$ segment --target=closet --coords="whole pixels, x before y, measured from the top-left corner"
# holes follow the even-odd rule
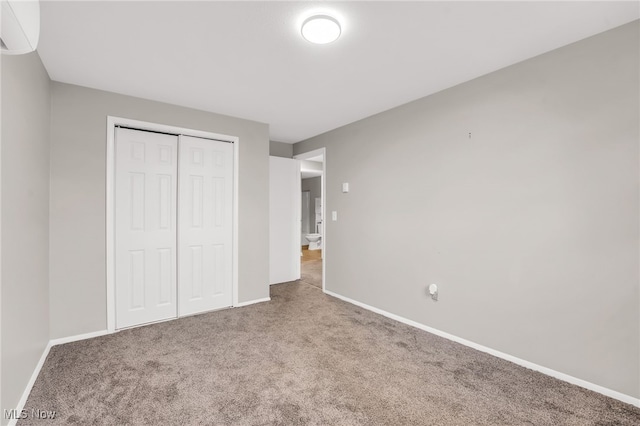
[[[233,224],[233,143],[182,135],[168,134],[117,127],[115,131],[114,231],[115,287],[115,325],[117,329],[228,307],[232,305]]]

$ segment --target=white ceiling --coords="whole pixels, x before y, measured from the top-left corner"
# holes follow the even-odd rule
[[[53,80],[130,95],[268,123],[272,140],[293,143],[402,104],[639,18],[639,2],[335,2],[165,2],[66,2],[46,1],[41,4],[41,38],[38,50],[44,64]],[[314,11],[330,12],[343,22],[343,33],[338,41],[327,45],[311,45],[299,35],[299,22]]]

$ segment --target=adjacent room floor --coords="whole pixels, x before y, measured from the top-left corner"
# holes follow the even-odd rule
[[[640,409],[527,369],[386,318],[326,295],[304,280],[271,286],[272,301],[240,308],[234,308],[133,329],[93,339],[53,347],[28,400],[25,409],[56,410],[55,420],[24,420],[18,424],[136,424],[191,425],[213,424],[272,425],[507,425],[521,424],[552,425],[640,424]]]

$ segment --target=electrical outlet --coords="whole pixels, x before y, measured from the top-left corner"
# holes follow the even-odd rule
[[[427,292],[435,302],[436,301],[438,300],[438,288],[437,284],[430,284],[427,289]]]

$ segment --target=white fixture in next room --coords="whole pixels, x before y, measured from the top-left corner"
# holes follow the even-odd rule
[[[309,250],[318,250],[322,248],[322,224],[318,223],[316,226],[316,233],[306,234],[305,238],[309,243]]]
[[[310,244],[309,245],[309,250],[315,250],[319,249],[320,239],[321,241],[321,235],[316,233],[312,234],[306,234],[305,237]]]

